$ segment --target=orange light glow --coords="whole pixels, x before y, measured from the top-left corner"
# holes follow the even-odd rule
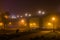
[[[35,23],[30,23],[30,28],[37,28],[38,25]]]
[[[13,23],[9,22],[10,25]]]
[[[53,24],[49,23],[47,24],[50,26]]]
[[[7,19],[8,19],[8,16],[7,15],[3,16]]]
[[[3,23],[1,21],[0,26],[3,26]]]
[[[55,18],[55,17],[53,17],[52,19],[54,22]]]
[[[27,25],[25,19],[21,19],[19,22],[20,27],[22,24],[22,26],[26,26]]]

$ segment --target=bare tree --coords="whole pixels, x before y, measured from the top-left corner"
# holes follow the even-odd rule
[[[6,28],[8,23],[9,23],[9,19],[8,21],[10,13],[7,11],[8,12],[1,13],[1,17],[2,21],[4,24],[4,30]]]

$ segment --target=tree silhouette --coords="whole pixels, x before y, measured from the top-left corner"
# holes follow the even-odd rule
[[[8,21],[10,13],[7,11],[3,13],[1,13],[1,19],[4,25],[4,30],[5,28],[6,27],[7,27],[8,22],[9,24],[9,19]]]

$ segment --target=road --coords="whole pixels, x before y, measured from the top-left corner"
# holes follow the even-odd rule
[[[47,35],[44,37],[48,37],[52,36],[50,37],[57,36],[55,37],[60,36],[60,32],[56,31],[57,32],[47,31],[37,31],[39,32],[28,34],[17,38],[11,39],[14,40],[28,40],[32,38],[39,37],[45,35]]]
[[[7,34],[9,34],[9,36],[5,36],[10,38],[11,37],[11,40],[29,40],[29,39],[35,38],[35,37],[40,37],[43,36],[47,38],[50,37],[51,38],[56,36],[56,37],[60,37],[60,32],[59,31],[56,31],[54,32],[52,30],[48,30],[48,31],[46,30],[44,31],[44,30],[42,31],[39,30],[39,31],[34,32],[33,31],[29,33],[27,32],[26,34],[24,33],[22,34],[22,35],[19,33],[18,34],[12,34],[12,33],[16,33],[12,31],[12,32],[10,31],[7,32]],[[4,31],[2,32],[0,31],[0,34],[4,34],[5,32]],[[15,35],[20,35],[16,37]],[[11,33],[12,35],[10,35]],[[4,33],[3,32],[4,32]],[[24,34],[24,35],[23,34]]]

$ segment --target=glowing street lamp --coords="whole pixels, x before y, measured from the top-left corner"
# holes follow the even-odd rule
[[[30,16],[31,18],[31,14],[25,13],[25,15],[27,23],[28,30],[30,29],[29,22],[30,17],[29,19]]]
[[[8,19],[8,16],[7,15],[3,16],[7,19]]]
[[[43,15],[46,13],[43,11],[38,11],[38,14]]]
[[[17,15],[17,18],[19,18],[19,15]]]
[[[27,13],[26,12],[25,16],[29,16],[30,17],[32,15]]]
[[[54,18],[53,16],[52,21],[55,21],[55,17]]]
[[[54,25],[55,17],[52,17],[53,25],[53,32],[55,32],[54,27]]]
[[[31,14],[28,15],[31,16]]]
[[[48,26],[51,26],[51,23],[48,23]]]
[[[10,25],[13,23],[9,22],[9,26]]]
[[[35,23],[30,23],[29,26],[30,24],[30,28],[37,28],[37,24]]]
[[[24,23],[25,22],[22,18],[21,22]]]
[[[16,19],[17,17],[14,15],[11,16],[12,19]]]
[[[28,16],[27,12],[25,15],[26,16]]]
[[[24,16],[19,16],[22,18]]]
[[[42,14],[43,15],[46,13],[43,11]]]
[[[21,19],[19,22],[19,24],[24,25],[25,25],[25,19]]]
[[[38,12],[39,20],[39,25],[40,23],[39,27],[40,25],[42,30],[43,25],[43,15],[46,13],[43,11],[39,10]]]
[[[43,11],[38,11],[38,14],[41,14],[42,12]]]
[[[3,26],[4,25],[1,21],[0,24],[0,26]]]
[[[53,29],[53,24],[50,22],[48,22],[47,25],[47,29]]]

